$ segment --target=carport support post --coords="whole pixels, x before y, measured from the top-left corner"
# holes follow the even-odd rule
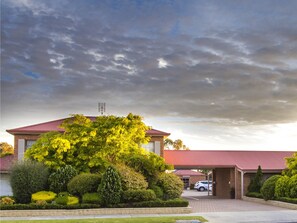
[[[238,170],[241,174],[241,200],[243,198],[244,194],[244,172],[242,170],[238,169]]]

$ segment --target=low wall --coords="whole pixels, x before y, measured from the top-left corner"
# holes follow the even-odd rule
[[[0,160],[0,173],[7,173],[9,172],[14,160],[14,155],[7,155],[9,156],[1,157]]]
[[[297,210],[297,204],[295,204],[284,202],[279,201],[271,200],[266,201],[262,199],[249,197],[243,196],[242,200],[247,201],[253,202],[269,205],[271,205],[284,208],[289,209]]]
[[[157,208],[108,208],[88,209],[56,210],[0,210],[0,217],[29,217],[50,216],[75,216],[98,215],[120,215],[143,214],[187,214],[192,212],[192,209],[189,207],[161,207]]]

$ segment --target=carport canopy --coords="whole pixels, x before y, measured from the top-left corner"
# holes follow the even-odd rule
[[[294,151],[233,151],[211,150],[164,150],[164,156],[166,163],[171,164],[177,169],[205,169],[226,168],[230,168],[235,167],[240,170],[248,172],[251,171],[251,172],[256,171],[259,165],[261,166],[262,170],[268,171],[280,171],[286,169],[286,162],[285,158],[292,157]]]

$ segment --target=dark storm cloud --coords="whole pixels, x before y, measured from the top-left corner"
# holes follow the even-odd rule
[[[2,103],[2,116],[16,115],[18,109],[39,112],[43,111],[50,112],[87,113],[89,108],[101,99],[107,102],[112,109],[120,109],[122,113],[133,112],[148,116],[173,116],[200,118],[207,120],[226,120],[230,123],[276,123],[297,121],[297,54],[297,32],[296,28],[297,18],[293,9],[297,2],[289,1],[285,4],[265,1],[260,3],[250,4],[245,3],[238,5],[231,1],[224,3],[213,1],[208,2],[194,1],[184,2],[130,1],[24,1],[2,1],[1,35]]]

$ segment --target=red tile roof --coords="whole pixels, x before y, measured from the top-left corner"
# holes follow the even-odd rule
[[[181,176],[204,176],[206,175],[200,172],[189,170],[177,170],[173,172],[176,173],[174,174]]]
[[[286,168],[285,161],[285,157],[291,157],[294,152],[282,151],[198,151],[200,150],[192,151],[186,151],[164,150],[164,157],[167,163],[172,164],[177,168],[190,168],[194,169],[201,168],[207,168],[207,169],[223,167],[237,167],[242,170],[248,171],[252,171],[257,170],[259,164],[263,170],[269,171],[278,170],[276,171],[282,170]]]
[[[13,129],[5,130],[9,133],[14,135],[19,134],[39,134],[51,131],[55,131],[64,132],[64,129],[59,128],[59,127],[62,123],[64,121],[69,118],[63,118],[65,119],[61,119],[32,125]],[[151,129],[146,131],[147,135],[152,136],[168,136],[171,134],[169,133],[163,132],[155,129]],[[97,117],[92,116],[86,116],[93,121]]]

